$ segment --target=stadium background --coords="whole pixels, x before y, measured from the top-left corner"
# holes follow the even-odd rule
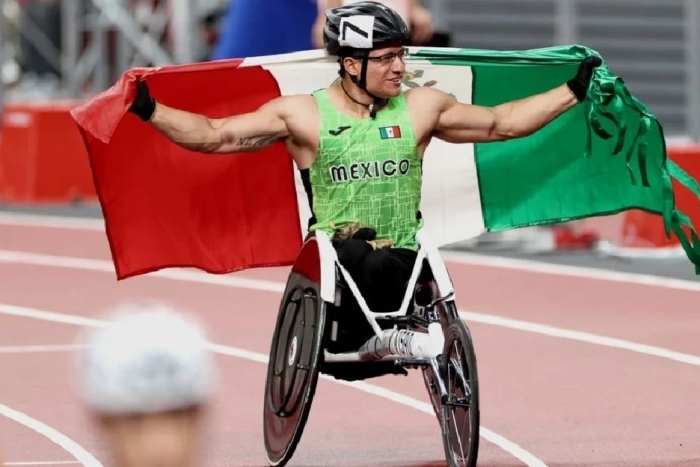
[[[48,310],[89,318],[97,310],[133,296],[155,296],[197,309],[218,329],[217,340],[266,353],[278,297],[258,291],[222,290],[211,284],[179,283],[157,278],[139,278],[122,285],[114,281],[86,157],[68,110],[78,101],[109,87],[128,67],[206,60],[226,17],[227,0],[172,1],[98,0],[0,0],[0,96],[2,115],[0,130],[0,370],[0,448],[10,465],[89,461],[49,437],[47,429],[30,428],[10,406],[67,434],[99,458],[103,448],[82,416],[66,370],[71,349],[53,352],[22,350],[30,345],[68,344],[76,330],[51,324],[66,319],[29,311]],[[464,308],[469,308],[486,389],[483,421],[541,459],[541,463],[513,459],[502,445],[485,443],[483,465],[686,466],[700,459],[696,396],[700,387],[697,300],[697,276],[675,241],[664,240],[660,220],[637,213],[628,213],[552,228],[493,235],[446,249]],[[671,158],[700,180],[700,2],[693,0],[443,0],[444,22],[455,47],[513,50],[579,43],[598,50],[634,94],[650,107],[665,129]],[[328,451],[320,436],[343,420],[348,437],[376,450],[354,458],[353,442],[332,434],[338,465],[368,465],[385,455],[386,465],[442,465],[436,425],[419,428],[428,435],[414,450],[397,447],[367,434],[351,407],[373,407],[377,430],[396,430],[392,417],[407,421],[399,436],[417,436],[409,427],[427,418],[389,405],[393,403],[341,389],[348,406],[339,410],[330,389],[323,386],[299,455],[300,463]],[[224,391],[217,401],[222,408],[212,425],[216,447],[208,455],[209,465],[249,465],[262,462],[258,422],[246,432],[246,417],[257,421],[264,366],[226,361]],[[260,310],[231,326],[227,311],[241,301]],[[410,383],[379,383],[424,401],[419,380]],[[697,226],[700,222],[700,206],[681,191],[677,195]],[[565,234],[587,230],[608,243],[577,242]],[[286,273],[275,271],[250,272],[252,278],[283,281]],[[29,372],[27,377],[9,378],[22,368]],[[248,371],[252,384],[235,378]],[[314,0],[288,0],[296,5]]]
[[[218,35],[235,17],[235,3],[228,0],[171,1],[145,0],[96,1],[3,0],[0,56],[3,65],[0,92],[4,113],[2,138],[0,142],[0,204],[94,201],[94,192],[81,143],[66,112],[78,101],[109,87],[127,68],[206,60],[212,56]],[[690,173],[699,173],[697,144],[700,133],[700,7],[694,0],[431,0],[424,4],[434,12],[438,27],[451,35],[452,46],[510,50],[579,43],[600,51],[613,71],[624,79],[631,92],[650,107],[662,124],[669,143],[669,155]],[[489,235],[459,247],[526,253],[579,250],[619,257],[649,257],[646,253],[619,247],[676,247],[652,252],[652,256],[679,257],[677,240],[666,241],[659,220],[635,211],[621,215],[595,219],[566,226]],[[312,15],[316,8],[315,0],[271,1],[279,15]],[[685,190],[677,191],[680,205],[693,219],[700,211]],[[271,34],[260,27],[245,34]],[[52,144],[60,134],[64,143],[59,148]],[[34,145],[29,142],[34,132],[40,134]],[[299,22],[301,29],[308,27],[309,19]]]

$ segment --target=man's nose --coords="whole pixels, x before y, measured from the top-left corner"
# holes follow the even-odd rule
[[[403,58],[397,56],[393,61],[391,66],[391,70],[394,72],[403,72],[405,68],[405,64]]]

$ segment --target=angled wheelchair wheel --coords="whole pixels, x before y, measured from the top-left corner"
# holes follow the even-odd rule
[[[318,284],[292,272],[281,302],[275,331],[272,342],[266,384],[264,406],[264,441],[269,464],[276,467],[285,465],[292,457],[300,439],[309,414],[317,383],[320,363],[323,353],[323,339],[325,324],[325,302],[321,299]]]
[[[451,321],[445,332],[445,343],[440,365],[440,372],[445,384],[447,395],[447,401],[439,406],[443,441],[447,462],[450,467],[475,467],[477,462],[479,443],[480,412],[479,407],[479,390],[476,357],[470,332],[466,325],[460,318]]]

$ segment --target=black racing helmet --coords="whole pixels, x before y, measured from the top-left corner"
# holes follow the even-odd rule
[[[365,56],[371,49],[394,43],[405,44],[409,38],[409,29],[402,17],[395,11],[384,4],[374,1],[361,1],[325,11],[326,20],[324,31],[324,41],[325,49],[329,55],[346,56]]]

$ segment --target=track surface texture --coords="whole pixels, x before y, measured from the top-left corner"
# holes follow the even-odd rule
[[[485,467],[545,466],[554,467],[700,467],[700,338],[699,283],[685,264],[672,267],[658,261],[615,268],[614,262],[577,255],[537,257],[538,261],[444,251],[445,259],[456,288],[457,303],[473,334],[479,366],[483,434],[478,465]],[[0,445],[8,465],[110,465],[106,447],[78,397],[73,363],[75,337],[104,311],[131,300],[156,299],[200,315],[209,326],[220,369],[218,393],[207,414],[200,466],[266,466],[262,432],[262,410],[267,356],[287,267],[248,271],[219,278],[194,271],[175,271],[116,282],[105,234],[100,228],[71,226],[79,221],[49,223],[35,216],[31,222],[19,222],[6,210],[0,212]],[[407,377],[388,376],[349,386],[327,378],[320,379],[308,424],[290,466],[387,467],[436,467],[445,465],[439,429],[418,371]],[[50,208],[39,214],[75,214],[75,210]],[[94,210],[78,210],[80,217],[100,217]],[[258,279],[252,286],[238,278]]]

